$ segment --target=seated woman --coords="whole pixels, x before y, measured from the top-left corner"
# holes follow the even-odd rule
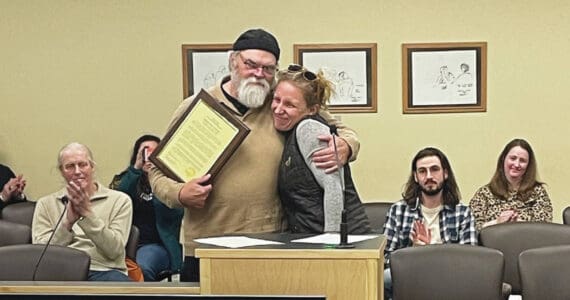
[[[319,135],[329,135],[331,130],[324,119],[318,115],[319,110],[325,107],[333,91],[331,82],[325,78],[322,71],[317,75],[298,65],[290,65],[288,69],[279,71],[277,75],[278,82],[276,87],[271,105],[275,128],[284,134],[286,140],[279,171],[278,182],[280,197],[289,226],[289,230],[294,233],[310,233],[337,232],[340,228],[342,209],[346,209],[349,233],[356,234],[369,232],[370,228],[366,214],[352,180],[348,164],[340,168],[338,172],[326,174],[324,170],[317,168],[310,157],[314,152],[327,147],[327,143],[318,139]]]
[[[533,150],[528,142],[522,139],[514,139],[507,144],[499,156],[495,173],[488,184],[478,189],[469,203],[476,221],[477,230],[499,223],[519,221],[552,222],[552,205],[543,183],[537,180],[537,165]]]
[[[14,203],[26,201],[26,197],[24,193],[24,189],[26,185],[26,181],[23,177],[23,175],[16,176],[12,170],[8,167],[4,165],[0,164],[0,211],[6,206]]]
[[[158,137],[151,135],[142,135],[135,143],[129,167],[121,173],[115,176],[110,186],[112,188],[127,193],[131,198],[133,205],[133,224],[139,228],[140,234],[139,243],[136,255],[136,261],[142,270],[145,281],[156,281],[159,273],[166,270],[170,270],[174,273],[179,273],[182,263],[182,251],[179,242],[180,227],[183,214],[183,209],[170,209],[157,199],[152,193],[148,179],[147,173],[152,164],[148,161],[148,156],[157,146],[160,141]]]

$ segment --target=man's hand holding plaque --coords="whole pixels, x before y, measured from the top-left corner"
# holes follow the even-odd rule
[[[193,179],[186,183],[180,191],[178,199],[182,205],[186,207],[199,208],[203,208],[205,204],[207,198],[212,189],[212,185],[207,183],[211,176],[208,174],[197,178]]]

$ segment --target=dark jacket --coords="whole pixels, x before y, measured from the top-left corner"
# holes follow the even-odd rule
[[[307,165],[299,149],[295,133],[299,123],[293,129],[286,133],[286,141],[280,165],[278,180],[280,197],[289,226],[289,230],[294,233],[322,233],[324,229],[324,191]],[[345,186],[344,201],[346,210],[349,233],[356,234],[366,233],[370,231],[370,226],[363,206],[353,183],[348,163],[344,168],[344,178]],[[319,115],[310,117],[324,124],[327,124]]]
[[[176,273],[180,272],[182,265],[182,250],[179,241],[181,222],[184,213],[183,209],[173,209],[169,208],[165,205],[153,195],[151,202],[154,209],[154,218],[137,218],[145,220],[154,221],[156,230],[161,242],[164,246],[169,254],[171,265],[171,270]],[[149,183],[140,183],[143,178],[143,171],[130,166],[128,169],[115,176],[110,186],[114,189],[127,193],[131,198],[133,202],[133,222],[135,222],[137,211],[142,211],[142,205],[145,200],[140,198],[141,192],[141,185]],[[144,242],[148,237],[143,236],[145,232],[155,232],[152,223],[143,225],[154,230],[149,231],[141,230],[141,241]]]

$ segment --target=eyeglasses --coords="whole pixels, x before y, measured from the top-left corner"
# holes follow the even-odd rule
[[[297,64],[290,64],[287,70],[288,70],[288,72],[294,73],[301,72],[305,80],[306,79],[308,81],[312,81],[316,79],[317,77],[314,73],[306,69],[302,66]]]
[[[87,161],[80,161],[76,163],[68,163],[63,165],[63,169],[67,172],[73,172],[78,168],[83,171],[84,170],[89,166],[90,166],[90,163]]]
[[[238,55],[248,70],[256,70],[261,68],[264,74],[270,76],[274,75],[277,70],[277,66],[275,65],[262,65],[250,59],[245,59],[240,52],[239,55]]]

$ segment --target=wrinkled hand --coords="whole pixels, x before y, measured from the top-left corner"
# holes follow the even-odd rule
[[[193,208],[204,208],[205,204],[207,198],[212,189],[212,184],[203,185],[210,179],[211,175],[207,174],[201,177],[193,179],[185,184],[179,193],[179,201],[183,206]]]
[[[70,232],[73,226],[81,217],[81,216],[76,210],[71,202],[72,201],[68,201],[66,205],[66,217],[63,222],[62,225],[63,226]]]
[[[318,168],[325,169],[325,173],[329,174],[335,172],[338,168],[338,164],[335,153],[335,149],[333,139],[332,135],[319,135],[318,138],[319,140],[324,141],[328,143],[328,147],[315,152],[312,156],[312,160]],[[350,148],[347,142],[343,139],[339,137],[335,137],[334,141],[336,141],[336,146],[338,154],[338,158],[341,166],[345,165],[349,159],[350,153]]]
[[[512,222],[517,221],[518,215],[518,213],[514,210],[505,210],[504,212],[503,210],[497,219],[497,224],[502,223],[508,222]]]
[[[71,181],[66,187],[70,204],[73,211],[77,213],[80,217],[84,217],[88,216],[91,212],[91,205],[90,196],[86,190],[81,187],[75,182]]]
[[[71,230],[71,227],[82,217],[86,217],[91,214],[91,205],[90,196],[88,192],[75,182],[70,181],[66,187],[67,192],[68,204],[67,202],[66,222],[64,222],[64,226],[69,230]]]
[[[431,242],[431,230],[428,229],[422,221],[419,220],[415,220],[413,226],[413,230],[411,234],[414,245],[429,245]]]

